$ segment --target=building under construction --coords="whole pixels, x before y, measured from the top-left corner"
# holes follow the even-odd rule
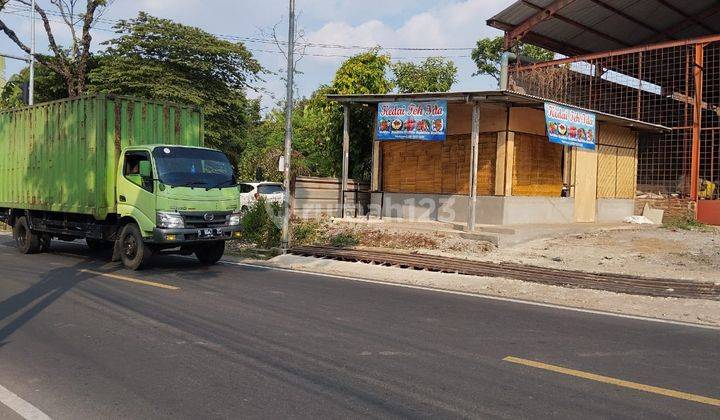
[[[529,63],[517,59],[509,65],[505,89],[526,95],[545,98],[583,108],[671,128],[669,132],[640,132],[637,155],[636,205],[640,207],[649,202],[671,214],[692,213],[702,222],[720,225],[720,0],[519,0],[489,20],[488,24],[505,32],[505,47],[514,52],[519,42],[531,43],[566,57],[547,62]],[[617,161],[606,159],[598,165],[616,165]]]

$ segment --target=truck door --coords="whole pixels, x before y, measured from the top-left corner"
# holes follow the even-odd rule
[[[137,151],[129,150],[124,153],[121,172],[117,178],[117,196],[118,210],[120,214],[132,216],[138,223],[144,235],[150,235],[155,225],[156,201],[154,190],[154,178],[151,158],[149,151]]]

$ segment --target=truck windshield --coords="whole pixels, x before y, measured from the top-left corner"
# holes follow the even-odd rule
[[[234,171],[227,157],[221,152],[212,150],[180,147],[159,147],[152,151],[159,179],[162,183],[171,186],[180,186],[210,188],[219,188],[235,186],[236,182]]]

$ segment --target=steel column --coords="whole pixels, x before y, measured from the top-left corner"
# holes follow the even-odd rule
[[[704,51],[705,44],[696,44],[695,49],[694,71],[693,69],[695,90],[694,95],[693,126],[692,137],[691,175],[690,189],[691,199],[697,203],[700,172],[700,135],[702,120],[703,77]]]
[[[349,130],[349,105],[343,105],[344,115],[343,128],[342,172],[341,195],[340,199],[341,211],[341,217],[345,218],[345,195],[348,186],[349,170],[349,143],[350,139]]]
[[[477,201],[477,179],[478,165],[479,143],[479,129],[480,107],[479,102],[474,102],[473,106],[471,144],[471,160],[469,182],[469,204],[467,225],[470,232],[475,230],[476,207]]]

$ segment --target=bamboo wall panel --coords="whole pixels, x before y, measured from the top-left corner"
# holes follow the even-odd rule
[[[405,147],[405,142],[382,142],[382,151],[383,155],[382,164],[383,167],[381,176],[384,191],[400,191],[401,179],[401,172],[404,147]]]
[[[629,128],[614,125],[604,124],[600,124],[599,129],[599,133],[598,144],[612,146],[630,148],[634,149],[636,147],[637,139],[637,134]]]
[[[520,133],[515,133],[514,148],[514,158],[512,184],[512,195],[519,196],[551,196],[560,197],[563,183],[562,163],[563,159],[563,146],[548,141],[547,137],[543,136]]]
[[[470,150],[470,135],[449,135],[445,142],[407,141],[387,141],[382,144],[383,160],[383,172],[382,177],[383,191],[391,192],[440,194],[469,194]],[[497,144],[497,133],[489,133],[480,135],[479,147],[478,178],[477,194],[482,195],[493,195],[495,188],[495,164]]]
[[[636,149],[637,141],[637,134],[628,128],[604,124],[600,127],[598,143],[598,198],[630,199],[635,197],[637,165]]]
[[[636,185],[637,163],[637,158],[635,149],[622,148],[618,148],[617,165],[617,185],[616,198],[630,199],[636,197]]]
[[[617,191],[617,147],[600,145],[597,150],[598,154],[598,177],[597,198],[615,198]]]
[[[496,173],[495,168],[497,156],[497,133],[488,133],[486,134],[481,134],[479,138],[478,160],[477,186],[476,191],[477,195],[484,196],[495,195],[495,181]]]

